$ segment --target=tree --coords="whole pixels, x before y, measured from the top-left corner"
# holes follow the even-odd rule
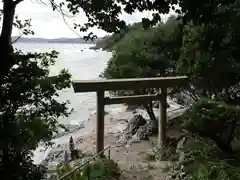
[[[135,23],[131,25],[129,25],[126,27],[120,30],[120,32],[112,34],[112,35],[104,37],[103,39],[96,43],[96,47],[94,47],[98,49],[101,48],[104,50],[113,50],[114,47],[124,36],[132,31],[133,31],[142,27],[142,23]]]
[[[11,43],[11,32],[13,26],[18,27],[23,34],[33,33],[30,28],[30,21],[26,20],[23,24],[17,17],[13,22],[15,6],[22,1],[3,1],[3,21],[2,30],[0,38],[1,52],[0,97],[0,169],[1,179],[39,179],[44,178],[45,170],[33,164],[32,157],[32,151],[36,149],[40,141],[44,141],[46,145],[50,145],[50,141],[61,126],[58,122],[59,116],[67,116],[70,112],[65,105],[69,102],[60,102],[56,100],[59,90],[70,87],[70,75],[66,70],[62,70],[57,76],[49,77],[49,66],[54,64],[59,54],[55,51],[44,53],[26,53],[13,49]]]
[[[162,24],[157,27],[146,30],[140,27],[134,30],[130,31],[117,43],[114,46],[112,58],[110,59],[106,68],[103,73],[103,77],[108,78],[142,78],[147,77],[166,76],[169,72],[168,70],[172,68],[174,64],[173,58],[175,53],[173,50],[171,54],[170,53],[172,37],[175,43],[176,37],[174,33],[177,31],[179,35],[178,28],[179,23],[175,18],[172,24],[171,18],[166,24]],[[148,88],[150,89],[146,89],[123,91],[117,91],[116,94],[119,95],[132,95],[136,94],[140,95],[157,93],[159,89]],[[150,118],[154,123],[156,129],[157,127],[158,121],[155,116],[153,110],[153,105],[151,101],[144,105]],[[171,28],[172,32],[168,33]]]
[[[54,51],[47,53],[29,53],[25,54],[19,51],[14,51],[13,55],[16,62],[5,77],[5,81],[2,85],[2,106],[0,118],[1,122],[0,134],[1,136],[0,147],[1,151],[0,158],[0,167],[1,175],[3,175],[4,179],[16,179],[27,178],[31,179],[31,170],[22,168],[22,164],[31,163],[31,151],[35,149],[40,141],[43,141],[49,143],[55,133],[57,133],[59,127],[58,120],[59,116],[68,116],[69,112],[66,106],[66,102],[58,102],[55,97],[58,96],[57,90],[70,87],[70,75],[66,70],[62,70],[59,75],[53,77],[49,77],[49,66],[54,64],[54,59],[57,58],[58,53]]]
[[[233,104],[240,104],[239,99],[239,95],[240,91],[239,87],[240,83],[239,64],[240,64],[239,57],[239,34],[237,33],[240,29],[240,27],[237,22],[240,20],[239,11],[239,1],[231,1],[231,3],[224,3],[218,6],[214,5],[210,5],[213,10],[212,15],[207,18],[209,19],[199,19],[202,21],[193,21],[185,26],[183,32],[183,38],[180,56],[177,66],[178,73],[181,74],[188,75],[191,81],[190,85],[185,90],[189,91],[193,98],[197,100],[202,96],[211,98],[213,96],[217,99]]]

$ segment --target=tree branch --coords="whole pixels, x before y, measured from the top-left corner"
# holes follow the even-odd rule
[[[16,0],[13,2],[14,6],[15,6],[21,2],[25,0]]]

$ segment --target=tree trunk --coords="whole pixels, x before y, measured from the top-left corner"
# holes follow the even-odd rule
[[[14,17],[15,12],[16,2],[13,2],[13,0],[4,0],[3,3],[3,17],[2,30],[0,38],[1,59],[0,60],[1,65],[0,66],[0,111],[1,113],[4,105],[4,102],[2,86],[4,84],[4,80],[10,69],[14,64],[14,58],[12,57],[13,49],[13,48],[11,44],[11,39],[12,29]],[[1,155],[0,170],[0,174],[3,176],[0,178],[5,180],[10,179],[19,179],[19,177],[15,176],[14,176],[13,172],[16,172],[14,161],[13,159],[14,155],[10,148],[11,139],[9,137],[9,132],[11,132],[11,126],[10,119],[5,117],[1,117],[0,121],[1,125],[0,135],[1,139],[1,148],[2,152]]]
[[[157,129],[158,127],[158,121],[155,115],[153,110],[153,106],[152,101],[150,102],[149,103],[145,105],[145,107],[150,119],[151,119],[153,123],[155,128]]]
[[[14,60],[12,56],[11,55],[13,51],[13,48],[11,44],[11,39],[12,29],[15,12],[15,7],[16,7],[15,3],[11,0],[5,0],[3,4],[3,17],[2,30],[0,38],[1,56],[0,76],[0,84],[1,86],[4,82],[4,79],[7,74],[8,74],[9,70],[14,64]]]

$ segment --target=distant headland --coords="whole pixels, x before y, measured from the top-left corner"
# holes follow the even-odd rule
[[[99,39],[92,41],[91,40],[87,41],[86,41],[82,38],[56,38],[52,39],[40,38],[28,38],[22,37],[18,39],[17,42],[24,43],[63,43],[80,44],[95,44],[98,40],[99,42]],[[12,39],[13,41],[17,39],[17,37],[12,37]]]

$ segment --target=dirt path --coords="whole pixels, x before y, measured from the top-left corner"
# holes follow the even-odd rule
[[[153,180],[163,180],[167,175],[167,171],[172,164],[169,162],[158,161],[156,162],[151,162],[148,160],[146,160],[146,154],[154,148],[156,144],[157,139],[155,137],[151,137],[151,139],[147,141],[134,142],[128,145],[122,146],[118,145],[116,135],[126,127],[126,123],[121,124],[119,120],[115,120],[111,117],[105,116],[105,137],[104,142],[105,146],[111,145],[110,152],[110,156],[114,161],[118,163],[119,166],[122,171],[122,180]],[[88,129],[91,131],[90,135],[80,138],[85,140],[81,143],[77,143],[77,148],[84,150],[82,151],[86,151],[94,152],[96,149],[95,143],[96,141],[96,133],[95,128],[90,128],[90,125]],[[173,137],[177,134],[172,130],[168,132],[169,136]],[[104,153],[108,156],[108,152]]]
[[[108,141],[109,145],[111,144],[112,146],[110,150],[110,154],[111,158],[117,162],[119,166],[122,171],[122,180],[149,180],[164,180],[167,174],[167,170],[171,165],[172,164],[168,162],[150,161],[146,159],[147,152],[151,151],[155,145],[154,141],[156,141],[156,138],[151,138],[151,140],[147,141],[143,141],[132,143],[131,145],[127,145],[124,147],[117,147],[116,140],[117,139],[112,136],[110,136],[105,139]]]
[[[110,152],[110,158],[117,162],[122,172],[121,180],[164,180],[167,174],[167,170],[171,165],[171,163],[162,161],[150,161],[146,159],[147,153],[151,151],[155,147],[156,138],[152,137],[150,140],[146,141],[133,142],[132,144],[123,146],[119,146],[117,142],[117,138],[113,135],[109,135],[105,137],[105,146],[111,145]],[[85,140],[85,143],[83,143],[84,149],[87,149],[91,151],[95,149],[94,145]],[[95,141],[95,134],[91,138],[90,137],[91,141]],[[108,156],[108,151],[106,151],[104,155]]]

